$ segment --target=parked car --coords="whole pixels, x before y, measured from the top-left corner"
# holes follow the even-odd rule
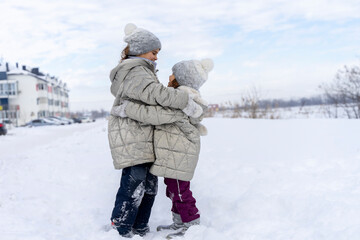
[[[1,121],[0,119],[0,123],[4,124],[6,129],[10,129],[14,128],[14,125],[12,121],[8,119],[2,119]]]
[[[82,123],[86,123],[93,122],[93,120],[91,118],[87,117],[82,117],[80,118],[81,122]]]
[[[62,125],[65,125],[70,124],[69,121],[64,120],[59,117],[51,116],[47,118],[56,122],[59,122],[61,126]]]
[[[0,123],[0,135],[6,135],[7,134],[7,130],[5,124],[1,122]]]
[[[69,124],[71,124],[75,122],[73,121],[75,120],[64,117],[57,117],[60,119],[68,123]]]
[[[56,119],[49,117],[46,117],[42,119],[45,119],[50,122],[54,123],[56,125],[65,125],[65,123],[57,119]]]
[[[75,122],[73,123],[81,123],[81,119],[79,118],[73,118],[71,119]]]
[[[32,127],[44,126],[53,125],[60,125],[60,123],[59,122],[51,121],[51,120],[44,118],[40,118],[42,119],[36,119],[31,121],[26,124],[25,125],[25,126]]]

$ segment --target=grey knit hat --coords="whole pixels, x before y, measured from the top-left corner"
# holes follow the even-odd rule
[[[124,32],[125,30],[125,35],[124,40],[129,46],[129,55],[137,56],[151,51],[157,49],[161,49],[161,43],[159,39],[152,33],[144,29],[139,28],[134,24],[132,23],[128,23],[125,27]]]
[[[207,79],[208,77],[208,72],[209,72],[213,69],[214,65],[212,60],[210,59],[204,59],[200,61],[196,60],[194,60],[182,61],[175,64],[172,68],[173,73],[176,79],[180,86],[186,86],[199,90],[199,89]]]

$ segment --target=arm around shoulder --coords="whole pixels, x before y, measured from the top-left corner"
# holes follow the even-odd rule
[[[129,100],[125,108],[125,113],[127,117],[145,124],[155,125],[159,125],[172,123],[187,118],[189,118],[180,110],[158,106],[155,106],[138,103]]]
[[[129,98],[143,102],[150,105],[160,105],[164,107],[169,107],[179,109],[183,109],[187,106],[189,97],[188,93],[171,88],[166,87],[161,84],[156,78],[155,74],[148,72],[151,70],[148,70],[143,67],[136,67],[129,73],[124,83],[124,89],[126,89],[126,94]]]

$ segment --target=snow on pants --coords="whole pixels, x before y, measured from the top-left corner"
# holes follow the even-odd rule
[[[185,181],[167,178],[165,178],[164,181],[167,187],[166,190],[166,196],[172,200],[172,207],[171,211],[180,215],[183,222],[189,222],[196,219],[200,217],[199,211],[196,206],[196,200],[193,196],[190,190],[190,181]]]
[[[139,233],[144,233],[149,230],[148,223],[152,208],[157,192],[158,180],[156,176],[152,175],[149,171],[152,163],[146,163],[122,169],[122,175],[119,189],[116,196],[115,206],[112,212],[111,221],[116,220],[116,227],[120,235],[125,235],[129,233],[133,230]]]

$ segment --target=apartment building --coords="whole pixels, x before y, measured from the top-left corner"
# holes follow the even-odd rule
[[[8,63],[4,63],[0,62],[0,119],[10,119],[15,125],[20,126],[31,120],[38,118],[52,116],[69,116],[69,91],[67,85],[56,77],[40,72],[38,68],[32,68],[25,65],[20,66],[17,62],[13,67]]]

